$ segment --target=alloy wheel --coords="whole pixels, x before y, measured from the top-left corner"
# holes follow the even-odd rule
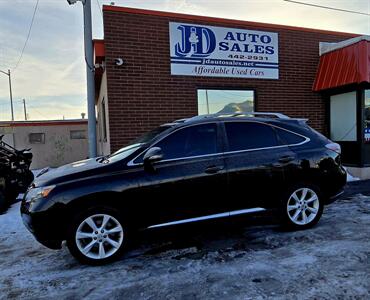
[[[83,255],[89,258],[99,260],[108,258],[118,251],[122,245],[124,237],[124,231],[119,221],[115,218],[107,214],[95,214],[82,221],[76,231],[75,238],[77,247]]]
[[[318,195],[312,189],[308,188],[300,188],[293,192],[290,197],[287,204],[287,212],[290,219],[294,224],[299,225],[306,225],[312,222],[316,217],[319,213],[320,205],[320,201]]]

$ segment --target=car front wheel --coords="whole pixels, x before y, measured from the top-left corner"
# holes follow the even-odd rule
[[[313,185],[298,185],[288,191],[282,204],[282,209],[283,223],[289,227],[293,229],[304,229],[309,228],[315,225],[319,220],[323,212],[323,203],[321,195],[319,188]]]
[[[67,245],[73,256],[83,263],[95,265],[105,264],[114,260],[120,256],[126,243],[126,232],[121,216],[117,210],[105,207],[96,207],[88,210],[76,217],[70,228],[68,236]]]

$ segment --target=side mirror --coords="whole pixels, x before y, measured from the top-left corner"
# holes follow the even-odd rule
[[[155,162],[160,161],[163,157],[162,149],[159,147],[153,147],[149,149],[144,156],[143,161],[144,161],[144,165],[150,165]]]

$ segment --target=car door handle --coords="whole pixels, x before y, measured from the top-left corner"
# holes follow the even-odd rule
[[[205,169],[205,173],[210,174],[215,174],[223,170],[225,168],[222,166],[210,166]]]
[[[283,156],[279,158],[278,161],[278,162],[283,163],[287,163],[292,161],[296,158],[293,156]]]

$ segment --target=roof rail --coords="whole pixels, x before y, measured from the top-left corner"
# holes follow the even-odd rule
[[[264,116],[262,115],[269,116],[273,116],[279,119],[290,119],[290,117],[286,115],[281,113],[269,112],[244,112],[246,113],[241,113],[247,115]]]
[[[290,119],[290,117],[281,113],[267,112],[237,112],[233,113],[218,113],[205,115],[201,115],[190,118],[185,120],[185,122],[190,121],[198,120],[199,119],[210,118],[221,117],[219,118],[226,117],[240,117],[263,116],[274,117],[280,119]]]

